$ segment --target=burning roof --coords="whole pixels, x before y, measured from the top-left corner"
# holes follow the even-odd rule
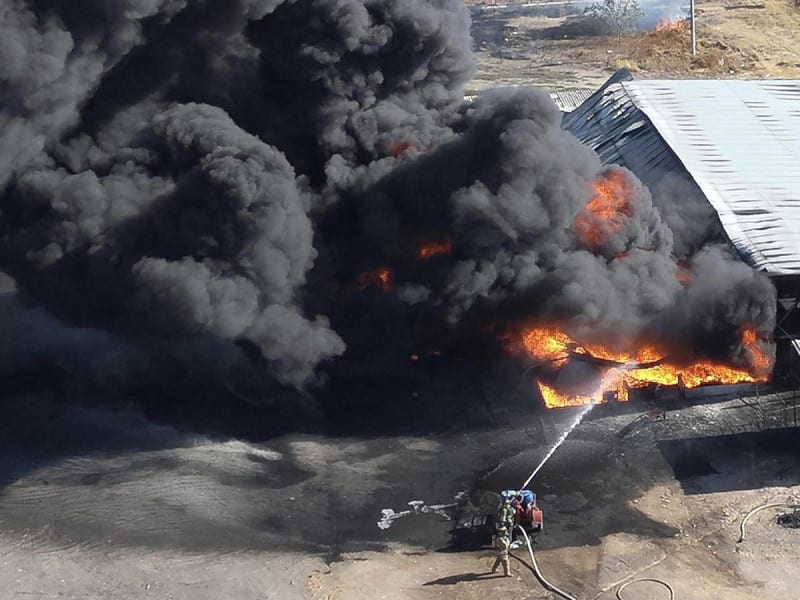
[[[470,106],[462,98],[473,71],[468,11],[459,0],[323,0],[315,3],[250,0],[215,3],[162,0],[105,2],[102,9],[72,3],[15,1],[5,9],[2,77],[4,82],[0,135],[0,264],[44,311],[73,328],[89,328],[119,353],[145,353],[154,343],[180,354],[211,338],[219,349],[201,359],[237,381],[241,379],[240,347],[256,348],[254,396],[262,398],[275,382],[304,389],[347,361],[354,347],[367,363],[392,350],[406,361],[426,329],[475,333],[472,344],[480,345],[491,327],[535,321],[557,324],[587,348],[600,339],[641,340],[672,348],[678,338],[698,360],[719,360],[753,374],[760,358],[742,350],[741,331],[747,328],[769,357],[776,296],[769,281],[721,249],[707,246],[663,218],[646,187],[626,168],[604,166],[597,154],[561,128],[561,113],[546,93],[531,89],[490,89]],[[63,345],[44,345],[48,352],[68,352]]]
[[[800,235],[791,224],[797,221],[800,202],[800,172],[795,166],[800,160],[800,117],[796,109],[800,96],[800,80],[634,80],[625,72],[620,72],[580,107],[564,118],[564,127],[598,151],[603,161],[627,166],[659,196],[659,189],[681,178],[684,193],[697,200],[676,206],[674,185],[657,204],[677,235],[698,227],[698,223],[719,223],[741,256],[757,268],[775,276],[800,273]]]

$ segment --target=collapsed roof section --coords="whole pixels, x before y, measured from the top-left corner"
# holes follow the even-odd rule
[[[604,162],[620,164],[632,170],[649,187],[669,173],[684,170],[715,210],[728,237],[742,257],[755,267],[774,277],[800,278],[800,80],[634,80],[628,72],[620,71],[580,106],[564,117],[563,126],[596,151]]]

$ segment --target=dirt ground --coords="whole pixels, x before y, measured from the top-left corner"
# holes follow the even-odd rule
[[[751,509],[772,502],[796,503],[800,497],[800,463],[794,453],[800,435],[794,428],[785,429],[789,410],[763,400],[754,408],[739,400],[667,411],[665,420],[649,421],[624,438],[616,435],[637,417],[605,415],[581,424],[537,478],[536,487],[545,513],[546,529],[535,544],[539,565],[551,582],[579,598],[611,600],[620,584],[639,578],[662,578],[672,586],[678,599],[702,600],[715,598],[779,600],[793,597],[800,578],[796,565],[800,558],[799,531],[776,525],[776,515],[792,511],[775,508],[757,513],[747,524],[745,541],[738,544],[740,519]],[[355,554],[310,577],[314,599],[410,598],[480,599],[508,593],[520,598],[552,598],[533,577],[525,549],[514,551],[513,579],[490,576],[492,552],[434,552],[393,545],[387,552]],[[530,449],[511,457],[480,484],[502,487],[538,461],[542,449]],[[624,596],[641,600],[668,599],[668,591],[654,583],[642,582],[630,585]],[[508,435],[522,441],[525,431],[514,431]],[[383,594],[376,594],[375,582],[379,580]]]
[[[641,78],[800,78],[800,8],[794,0],[698,0],[696,25],[697,54],[692,56],[690,31],[669,29],[644,31],[620,38],[597,35],[578,7],[567,3],[556,13],[551,11],[548,15],[484,13],[474,17],[473,29],[476,42],[478,72],[471,86],[471,92],[499,85],[534,85],[550,91],[573,88],[596,88],[618,69],[626,68]]]
[[[492,552],[488,549],[463,550],[448,546],[451,522],[436,512],[411,513],[382,530],[377,524],[384,509],[403,511],[413,499],[432,505],[452,504],[459,495],[476,489],[496,490],[519,486],[574,416],[575,409],[521,415],[497,429],[448,435],[363,439],[287,436],[260,445],[191,435],[141,421],[136,415],[51,405],[48,422],[25,429],[18,413],[44,410],[40,399],[23,398],[15,414],[3,414],[3,491],[0,497],[0,598],[105,598],[370,600],[375,599],[481,599],[507,593],[522,598],[552,598],[531,574],[525,549],[514,551],[513,578],[491,577]],[[676,598],[702,600],[716,598],[786,600],[800,584],[800,531],[777,525],[778,508],[762,511],[748,522],[745,542],[738,544],[740,518],[749,510],[768,502],[800,500],[800,462],[795,403],[778,395],[708,402],[706,397],[658,402],[666,410],[664,418],[643,418],[653,403],[596,407],[559,449],[533,482],[545,514],[546,531],[537,538],[536,553],[542,570],[551,581],[581,599],[610,600],[619,584],[638,577],[661,577],[675,588]],[[628,598],[662,600],[667,591],[645,582],[629,588]],[[88,429],[107,432],[107,444],[84,446]]]

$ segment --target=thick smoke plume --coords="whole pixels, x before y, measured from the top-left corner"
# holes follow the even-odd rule
[[[153,345],[185,349],[194,340],[230,340],[230,354],[259,355],[256,366],[282,384],[303,388],[347,359],[347,347],[381,348],[388,343],[370,315],[395,321],[388,327],[413,333],[418,324],[438,323],[443,331],[524,318],[559,319],[593,336],[682,335],[699,343],[710,333],[724,337],[720,351],[735,359],[735,342],[726,336],[748,323],[766,338],[774,326],[775,294],[769,281],[719,249],[702,248],[685,233],[675,237],[647,191],[627,170],[602,166],[596,155],[559,127],[561,115],[547,95],[535,90],[494,90],[467,106],[462,90],[473,74],[468,10],[456,0],[6,0],[0,8],[0,266],[16,283],[8,284],[21,320],[56,322],[57,343],[42,341],[43,354],[68,353],[71,346],[116,344],[137,373],[146,370]],[[610,227],[585,212],[599,180],[622,186],[627,202]],[[392,274],[385,286],[360,285],[359,275],[377,268]],[[448,251],[420,259],[420,245],[435,241]],[[8,356],[20,335],[3,337]],[[603,233],[601,240],[587,240],[581,230]],[[35,339],[45,338],[48,327],[37,326]],[[688,283],[680,278],[682,269],[695,274]]]

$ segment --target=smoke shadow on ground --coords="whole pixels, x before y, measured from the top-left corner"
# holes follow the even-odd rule
[[[7,531],[58,530],[59,543],[70,538],[91,545],[113,537],[114,543],[135,546],[226,551],[266,548],[307,549],[381,537],[374,522],[381,506],[398,504],[398,496],[387,487],[397,473],[384,475],[380,464],[393,454],[391,439],[368,442],[292,434],[270,440],[269,444],[251,443],[223,435],[199,434],[152,422],[135,406],[91,407],[59,401],[42,394],[5,398],[0,407],[0,515]],[[377,480],[368,516],[361,514],[339,489],[333,490],[315,480],[319,469],[328,459],[347,471],[358,471],[357,463],[376,461],[378,466],[367,470]],[[341,461],[331,456],[355,445]],[[405,471],[404,456],[397,455],[398,470]],[[310,496],[304,500],[298,490],[308,489]]]
[[[110,412],[84,410],[74,405],[60,403],[39,395],[23,395],[4,398],[0,406],[0,490],[34,470],[48,464],[65,458],[102,453],[109,455],[160,449],[164,447],[187,444],[187,440],[183,436],[167,427],[154,425],[142,417],[131,413],[124,416]]]
[[[136,406],[90,407],[60,401],[44,394],[6,397],[0,405],[0,516],[9,537],[23,536],[34,547],[62,548],[77,547],[111,551],[120,547],[220,552],[278,550],[319,553],[333,556],[340,551],[381,550],[388,540],[435,547],[446,541],[449,523],[438,518],[405,519],[387,532],[376,527],[383,507],[403,509],[410,500],[420,498],[432,503],[451,502],[464,481],[495,462],[500,451],[486,446],[487,434],[402,437],[331,437],[293,433],[258,444],[220,435],[209,436],[151,422]]]
[[[796,451],[800,442],[800,428],[782,428],[762,431],[751,431],[717,436],[658,441],[658,448],[665,459],[671,466],[685,493],[690,495],[759,489],[764,487],[779,486],[791,487],[800,483],[800,457]],[[764,469],[765,463],[770,463],[772,468]]]
[[[277,548],[291,550],[319,549],[317,543],[292,536],[283,537],[279,528],[261,526],[266,500],[281,497],[283,489],[298,486],[315,475],[314,471],[302,466],[286,454],[235,440],[214,439],[151,423],[134,407],[110,409],[90,408],[61,403],[43,396],[6,397],[0,407],[0,517],[7,535],[20,534],[34,546],[98,548],[108,551],[121,547],[163,548],[180,550],[225,552]]]

